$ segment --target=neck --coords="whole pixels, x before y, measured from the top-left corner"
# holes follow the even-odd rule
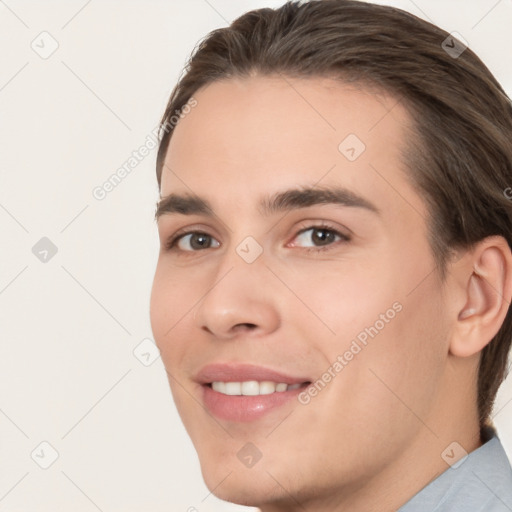
[[[395,512],[411,498],[450,467],[441,456],[455,440],[468,454],[483,445],[478,422],[472,422],[470,428],[467,424],[464,430],[458,428],[441,430],[422,425],[417,435],[408,446],[404,446],[398,457],[386,466],[377,474],[362,482],[352,483],[348,486],[341,486],[335,492],[311,497],[296,497],[285,503],[273,503],[260,508],[261,512],[300,512],[306,510],[313,510],[317,512]],[[455,458],[458,453],[456,449],[454,453]]]

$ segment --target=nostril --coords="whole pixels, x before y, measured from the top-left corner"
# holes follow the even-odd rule
[[[249,329],[253,329],[257,327],[256,324],[248,323],[247,323],[236,324],[235,328],[239,328],[243,326]]]

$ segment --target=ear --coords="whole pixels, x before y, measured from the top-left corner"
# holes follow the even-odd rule
[[[453,271],[457,274],[455,279],[460,291],[460,303],[464,305],[457,308],[458,317],[454,326],[450,343],[450,352],[454,355],[460,357],[468,357],[481,351],[493,338],[502,326],[511,302],[512,294],[512,252],[505,239],[500,236],[492,236],[484,239],[474,246],[462,259]]]

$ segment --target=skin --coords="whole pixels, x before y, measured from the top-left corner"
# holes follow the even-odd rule
[[[501,237],[491,237],[454,259],[445,282],[440,281],[427,238],[427,210],[422,197],[410,186],[400,152],[410,132],[411,121],[407,111],[392,96],[323,78],[299,79],[253,76],[216,82],[196,91],[197,106],[178,124],[171,139],[162,176],[161,195],[195,193],[211,202],[215,216],[164,214],[157,219],[161,246],[151,297],[151,323],[179,413],[197,451],[206,485],[221,499],[259,507],[264,512],[300,510],[394,511],[448,467],[440,454],[455,440],[469,453],[481,445],[476,405],[476,376],[480,351],[501,327],[512,292],[510,251]],[[349,348],[352,340],[398,301],[402,308],[307,406],[293,401],[248,424],[215,419],[201,404],[201,387],[193,378],[203,365],[213,362],[249,362],[293,375],[318,378]],[[325,204],[262,217],[257,208],[260,198],[297,186],[345,186],[377,206],[378,214],[362,208]],[[177,251],[165,250],[166,241],[179,230],[204,232],[212,237],[211,246],[201,249],[191,245],[190,237],[182,238]],[[366,149],[355,161],[349,161],[337,147],[351,132],[364,142]],[[314,228],[322,221],[351,240],[336,239],[321,253]],[[248,265],[235,250],[248,235],[257,240],[264,252]],[[251,469],[243,466],[236,454],[248,441],[257,446],[263,456]]]

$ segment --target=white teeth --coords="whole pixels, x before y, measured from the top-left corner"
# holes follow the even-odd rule
[[[241,395],[241,383],[239,382],[226,382],[225,385],[225,394],[228,395]]]
[[[260,382],[256,381],[230,382],[218,382],[212,382],[212,389],[217,392],[231,396],[236,395],[254,396],[270,394],[276,392],[284,392],[284,391],[297,389],[303,385],[299,383],[291,385],[284,383],[277,383],[269,381],[264,381]]]
[[[270,394],[275,392],[276,390],[276,384],[273,382],[268,381],[264,381],[259,383],[259,394]]]
[[[212,389],[218,392],[225,393],[225,383],[223,382],[213,382],[212,385]]]
[[[256,381],[246,381],[241,383],[241,394],[244,395],[254,396],[259,394],[259,383]]]

